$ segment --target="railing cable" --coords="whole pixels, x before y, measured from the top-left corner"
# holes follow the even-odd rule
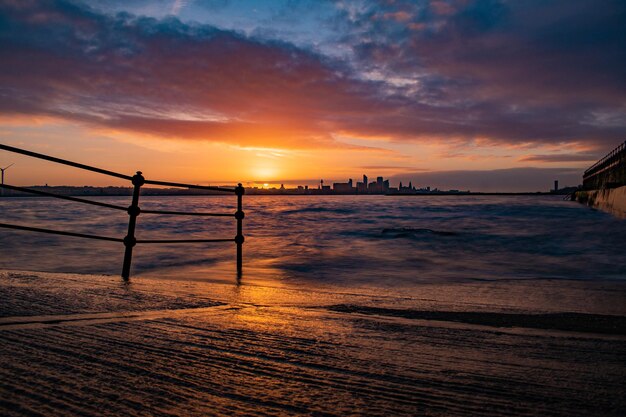
[[[142,209],[140,214],[155,214],[172,215],[195,216],[223,217],[235,217],[235,214],[227,213],[214,213],[192,212],[181,212],[175,211],[153,210],[146,210]]]
[[[179,183],[162,181],[152,180],[145,180],[145,184],[160,185],[165,186],[185,188],[193,189],[208,190],[227,192],[236,192],[235,188],[228,188],[216,186],[207,186]]]
[[[61,195],[33,189],[2,184],[2,189],[6,189],[87,204],[124,211],[128,212],[129,218],[127,235],[123,239],[96,235],[62,231],[19,225],[0,223],[0,228],[4,228],[59,235],[117,242],[122,242],[125,246],[125,251],[122,269],[122,276],[125,280],[129,280],[133,248],[137,243],[156,244],[235,242],[237,247],[237,277],[241,279],[242,269],[242,246],[244,239],[242,228],[242,222],[245,216],[242,205],[242,198],[246,189],[240,184],[234,188],[214,186],[205,186],[162,181],[146,180],[139,170],[133,177],[126,175],[38,153],[0,144],[0,150],[3,150],[78,168],[131,181],[133,185],[131,206],[126,207],[74,197]],[[235,239],[136,239],[135,232],[137,218],[141,213],[154,214],[223,217],[234,217],[237,222]],[[146,184],[225,192],[234,192],[237,196],[237,211],[233,213],[216,213],[186,212],[162,210],[142,210],[139,206],[139,199],[141,187]]]
[[[61,195],[28,188],[13,186],[5,184],[0,184],[0,187],[7,189],[33,194],[56,198],[71,201],[103,207],[108,208],[124,211],[127,211],[128,207],[124,207],[96,201],[84,199],[68,196]]]
[[[78,233],[54,230],[39,228],[24,226],[10,224],[0,223],[0,227],[5,228],[43,233],[76,237],[91,239],[100,240],[119,242],[123,242],[123,239],[117,238],[94,235]]]
[[[55,198],[87,204],[109,208],[123,211],[127,211],[128,207],[119,206],[102,202],[74,197],[51,193],[39,190],[36,190],[29,188],[14,186],[6,184],[0,184],[0,187],[11,190],[16,191]],[[235,213],[216,213],[194,212],[166,211],[168,210],[145,210],[141,209],[141,214],[151,214],[172,215],[195,216],[220,217],[235,217]]]
[[[599,188],[605,187],[609,184],[624,184],[626,180],[624,171],[619,168],[621,165],[623,167],[626,162],[626,140],[586,170],[583,175],[583,185],[586,189]]]
[[[25,155],[32,157],[66,165],[70,166],[115,177],[127,180],[132,180],[132,177],[127,175],[122,174],[111,171],[98,168],[78,163],[58,158],[41,154],[38,153],[17,148],[6,145],[0,144],[0,149],[8,151]]]
[[[188,243],[202,243],[223,242],[234,242],[236,239],[167,239],[147,240],[137,239],[135,243],[142,244],[165,244]]]

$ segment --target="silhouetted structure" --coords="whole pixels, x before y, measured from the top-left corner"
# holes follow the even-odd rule
[[[1,185],[4,185],[5,175],[5,171],[9,168],[15,164],[11,164],[4,168],[0,168],[1,174]],[[3,196],[4,194],[4,188],[0,188],[0,196]]]
[[[133,248],[137,244],[158,244],[235,242],[237,246],[237,275],[239,280],[242,274],[242,246],[244,242],[244,237],[242,231],[242,222],[245,216],[242,207],[242,197],[245,191],[241,183],[235,188],[229,188],[210,186],[206,186],[160,181],[146,180],[139,170],[133,177],[126,175],[33,152],[9,146],[0,144],[0,149],[86,170],[131,181],[133,185],[132,201],[130,207],[124,207],[106,203],[50,193],[45,191],[13,186],[1,183],[1,189],[8,189],[15,191],[62,199],[117,210],[126,211],[129,216],[129,221],[127,234],[123,239],[119,238],[62,231],[10,224],[0,223],[0,227],[18,230],[117,242],[123,243],[125,247],[124,261],[121,274],[125,281],[129,279]],[[235,238],[227,239],[175,239],[141,240],[136,239],[135,232],[137,217],[141,214],[156,214],[217,217],[234,217],[237,222],[237,232]],[[237,199],[237,211],[233,213],[208,213],[153,210],[141,210],[139,206],[139,199],[141,187],[145,184],[236,193]]]
[[[357,192],[357,188],[353,187],[353,183],[352,179],[349,179],[347,183],[333,183],[333,189],[336,193],[347,194],[353,194]]]
[[[608,154],[585,171],[583,177],[583,188],[587,190],[611,188],[614,188],[626,185],[626,141]]]
[[[351,178],[345,183],[333,183],[332,193],[345,195],[354,194],[374,194],[397,195],[438,194],[436,195],[447,194],[468,194],[470,191],[463,191],[455,190],[443,191],[436,189],[431,190],[430,186],[418,189],[416,189],[410,181],[408,186],[404,186],[400,181],[399,188],[390,187],[390,181],[381,176],[377,177],[375,182],[367,183],[368,177],[363,174],[363,182],[357,182],[355,187]],[[330,186],[323,186],[323,181],[320,181],[320,186],[315,194],[331,194]]]

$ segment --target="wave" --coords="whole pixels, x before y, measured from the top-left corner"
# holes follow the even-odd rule
[[[417,235],[424,234],[429,234],[441,236],[457,236],[460,234],[458,232],[446,231],[435,230],[427,228],[414,228],[405,227],[401,228],[387,228],[383,229],[382,234],[391,237],[395,238],[410,237]]]
[[[284,214],[288,214],[311,213],[327,213],[348,214],[352,214],[357,212],[357,210],[348,208],[322,207],[302,207],[304,208],[284,210],[279,213]]]
[[[616,335],[626,335],[626,316],[621,316],[579,313],[572,312],[537,314],[482,312],[430,311],[406,309],[395,309],[341,304],[324,307],[328,310],[338,312],[397,317],[411,319],[444,321],[496,327],[515,327],[552,330],[571,331],[585,333],[594,333]]]

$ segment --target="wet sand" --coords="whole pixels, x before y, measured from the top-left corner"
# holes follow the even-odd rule
[[[81,415],[442,415],[534,415],[539,416],[622,415],[626,405],[625,285],[617,281],[600,283],[563,281],[428,284],[403,297],[370,289],[323,287],[300,288],[275,282],[245,284],[158,279],[142,276],[125,285],[118,277],[0,271],[0,415]]]

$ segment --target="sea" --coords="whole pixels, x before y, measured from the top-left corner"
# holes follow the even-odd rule
[[[602,212],[553,196],[244,196],[244,279],[256,279],[247,270],[282,281],[297,283],[325,283],[352,286],[409,287],[416,283],[464,280],[522,280],[527,279],[626,280],[626,222]],[[3,229],[0,233],[0,268],[79,273],[116,274],[121,271],[124,244]],[[128,220],[127,212],[45,198],[0,198],[0,217],[4,223],[120,238],[126,236]],[[235,279],[235,243],[198,243],[194,244],[140,244],[134,249],[133,274],[187,275],[195,279]],[[236,228],[234,218],[143,214],[138,217],[136,235],[138,239],[204,239],[235,238]],[[140,206],[145,210],[235,213],[236,197],[228,196],[149,196],[141,198]],[[106,197],[97,200],[125,207],[130,204],[129,197]]]
[[[124,248],[121,243],[0,229],[0,414],[10,416],[37,415],[109,415],[202,416],[206,415],[531,416],[622,415],[626,405],[626,221],[555,196],[245,196],[243,274],[236,274],[235,243],[137,244],[129,283],[120,278]],[[128,215],[123,211],[41,198],[0,198],[0,222],[119,238],[127,233]],[[235,238],[236,228],[234,218],[142,214],[137,219],[138,240]],[[230,196],[146,196],[139,199],[143,210],[235,213],[236,197]],[[126,207],[130,197],[109,197],[96,200]]]
[[[237,277],[234,242],[179,244],[140,244],[134,247],[132,277],[157,277],[242,284],[267,284],[338,291],[359,290],[369,294],[386,294],[390,297],[421,294],[426,285],[480,282],[496,285],[500,294],[511,283],[524,283],[532,289],[531,281],[583,281],[606,282],[626,280],[626,222],[603,212],[554,196],[245,196],[243,275]],[[121,243],[2,229],[0,233],[0,269],[117,275],[121,272],[124,248]],[[123,238],[127,232],[128,217],[127,212],[45,198],[0,198],[1,222],[87,234]],[[136,238],[146,240],[169,239],[209,239],[232,238],[237,234],[235,218],[142,214],[137,219]],[[141,198],[140,206],[145,210],[235,213],[236,196],[147,196]],[[125,207],[129,204],[129,197],[104,197],[96,200]],[[524,297],[517,294],[506,302],[517,306]],[[596,301],[602,308],[605,303],[601,298]],[[544,299],[545,308],[554,301]],[[579,302],[571,300],[572,309]]]

